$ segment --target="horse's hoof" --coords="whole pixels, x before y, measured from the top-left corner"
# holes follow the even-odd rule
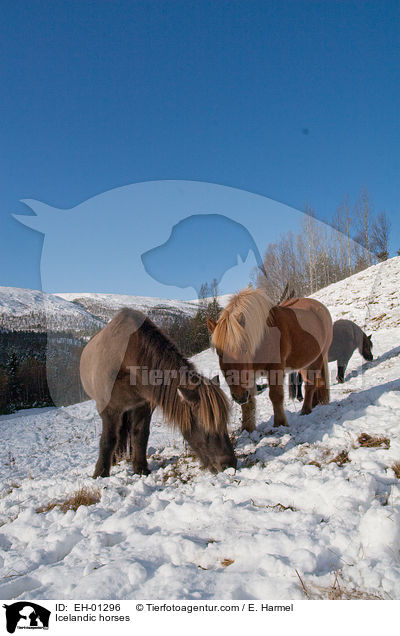
[[[273,428],[277,428],[281,426],[288,427],[289,425],[287,421],[288,420],[284,420],[279,422],[274,422],[273,426],[275,427]]]
[[[133,467],[133,470],[134,474],[142,475],[146,476],[150,474],[151,472],[147,466],[135,466],[137,467]]]
[[[301,416],[310,414],[312,411],[312,409],[306,408],[303,407],[301,411],[300,410],[300,414]]]

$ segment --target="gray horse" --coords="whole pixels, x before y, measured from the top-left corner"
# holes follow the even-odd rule
[[[371,335],[367,336],[355,323],[349,320],[341,319],[335,322],[333,326],[333,339],[329,350],[328,357],[329,362],[337,361],[337,381],[343,384],[346,369],[349,361],[356,348],[366,361],[373,361]],[[289,396],[294,399],[296,396],[299,401],[303,401],[302,390],[302,377],[300,373],[292,372],[289,378]]]

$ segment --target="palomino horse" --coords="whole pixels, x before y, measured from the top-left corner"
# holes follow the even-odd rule
[[[168,423],[179,428],[183,436],[199,458],[204,467],[216,472],[229,466],[236,467],[236,460],[227,430],[229,405],[224,393],[215,383],[198,374],[194,367],[154,323],[140,312],[130,309],[121,309],[102,330],[91,339],[82,352],[80,367],[82,384],[87,394],[94,399],[103,424],[98,461],[95,468],[94,477],[109,477],[114,450],[121,449],[120,437],[123,441],[130,435],[134,473],[149,474],[146,454],[151,416],[155,407],[160,407]]]
[[[245,289],[233,296],[216,323],[209,320],[207,324],[212,336],[212,341],[219,357],[220,366],[229,386],[233,399],[238,403],[243,405],[254,396],[257,389],[256,378],[258,374],[267,376],[269,387],[269,394],[274,410],[274,426],[287,425],[287,420],[283,407],[283,386],[284,374],[286,370],[300,369],[306,383],[305,397],[301,414],[308,414],[317,403],[329,403],[329,379],[327,367],[327,356],[332,337],[332,319],[326,307],[316,300],[305,298],[291,298],[275,306],[265,293],[258,289]]]
[[[366,361],[373,361],[372,348],[373,347],[371,335],[367,336],[360,327],[350,320],[344,319],[338,319],[333,325],[333,339],[328,354],[328,362],[337,361],[337,381],[343,384],[346,369],[349,361],[356,348]],[[289,381],[289,395],[293,398],[297,396],[299,400],[303,399],[301,387],[302,383],[302,378],[300,374],[291,373]]]

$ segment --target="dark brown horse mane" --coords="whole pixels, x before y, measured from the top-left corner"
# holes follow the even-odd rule
[[[161,370],[166,376],[169,371],[177,371],[177,377],[169,374],[169,382],[162,382],[158,385],[147,385],[146,390],[151,406],[161,408],[167,422],[183,431],[191,431],[191,412],[189,404],[180,397],[178,391],[180,387],[192,389],[198,388],[198,417],[206,432],[223,432],[226,428],[229,412],[229,401],[220,387],[200,374],[191,362],[184,357],[166,334],[162,331],[149,319],[140,313],[142,321],[137,331],[139,346],[137,360],[138,366],[145,367],[150,370]]]

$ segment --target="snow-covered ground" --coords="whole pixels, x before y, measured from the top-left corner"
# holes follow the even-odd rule
[[[300,404],[286,399],[289,427],[272,428],[272,408],[266,392],[257,399],[257,432],[240,433],[240,408],[233,404],[230,426],[236,437],[237,470],[229,469],[215,476],[200,469],[185,447],[179,434],[167,429],[159,412],[153,418],[149,449],[151,474],[145,478],[134,475],[125,461],[113,468],[111,478],[94,481],[91,477],[97,456],[101,423],[92,401],[64,408],[32,410],[1,417],[0,526],[0,598],[37,599],[87,598],[298,599],[309,597],[328,598],[335,583],[350,594],[400,600],[400,481],[391,467],[400,461],[400,327],[396,325],[399,304],[389,307],[398,290],[400,258],[387,262],[377,298],[388,318],[374,334],[374,360],[366,364],[356,351],[350,363],[344,385],[335,384],[335,363],[330,364],[333,379],[330,405],[317,407],[309,416],[299,417]],[[100,502],[64,513],[57,508],[42,513],[37,510],[53,501],[61,502],[83,486],[100,489]],[[357,303],[353,287],[342,281],[328,306],[336,317],[351,308],[354,320],[366,315],[363,298]],[[211,377],[219,368],[214,351],[206,350],[194,358],[198,368]],[[357,439],[364,433],[385,438],[379,447],[363,447]],[[372,268],[363,285],[371,288],[376,274]],[[330,295],[329,287],[319,294]],[[374,325],[365,320],[368,330]]]

